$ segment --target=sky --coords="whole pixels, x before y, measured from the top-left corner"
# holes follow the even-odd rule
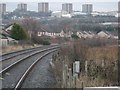
[[[0,0],[2,2],[84,2],[82,1],[87,2],[118,2],[120,0]]]
[[[17,4],[20,3],[27,3],[28,10],[35,11],[39,10],[38,9],[37,6],[38,6],[38,2],[49,2],[49,6],[50,10],[55,11],[61,10],[62,8],[62,3],[73,3],[73,10],[77,11],[81,11],[82,9],[82,4],[87,3],[92,3],[93,5],[93,10],[96,11],[114,11],[118,10],[118,1],[120,0],[0,0],[0,3],[6,3],[7,7],[7,11],[11,11],[15,10],[16,7],[17,9]]]

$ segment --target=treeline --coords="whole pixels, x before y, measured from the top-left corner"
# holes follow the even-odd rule
[[[112,31],[117,30],[118,25],[117,27],[117,25],[103,25],[100,23],[111,22],[117,22],[117,18],[113,17],[84,17],[82,18],[81,16],[80,18],[76,18],[66,19],[68,18],[60,19],[52,19],[48,21],[44,20],[40,22],[43,23],[44,23],[45,27],[49,28],[50,31],[59,31],[62,29],[66,30],[67,32],[67,30],[72,31],[101,31],[99,30],[108,31]],[[56,29],[57,27],[57,30]]]
[[[107,26],[98,24],[78,24],[73,27],[76,31],[82,30],[80,31],[97,31],[95,32],[102,31],[117,31],[118,27],[117,29],[117,26],[109,26],[111,25]]]

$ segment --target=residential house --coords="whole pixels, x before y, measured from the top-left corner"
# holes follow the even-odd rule
[[[79,31],[75,34],[80,38],[93,38],[95,34],[93,32],[89,31],[88,32],[86,31]]]
[[[10,25],[5,28],[6,29],[4,30],[8,32],[12,30],[13,24]]]
[[[70,38],[73,33],[74,32],[70,31],[61,30],[60,35],[60,37],[65,37]]]
[[[46,31],[41,31],[39,32],[38,30],[37,36],[44,36],[42,35],[53,37],[53,38],[60,37],[69,37],[67,38],[72,37],[70,36],[74,33],[70,31],[66,32],[63,30],[60,31],[62,32],[52,32],[48,31],[50,32]]]
[[[110,38],[110,35],[107,33],[103,31],[101,31],[97,33],[96,37],[99,38]]]
[[[18,41],[10,37],[10,36],[5,30],[1,30],[0,34],[0,38],[1,46],[5,46],[14,44],[18,43]]]
[[[109,38],[118,39],[118,31],[106,31],[106,33],[111,37]]]
[[[0,46],[5,46],[5,48],[8,44],[8,38],[4,36],[1,34],[0,35]]]

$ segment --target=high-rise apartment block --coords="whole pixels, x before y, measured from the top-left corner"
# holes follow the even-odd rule
[[[21,11],[27,11],[27,4],[21,3],[19,5],[18,3],[17,9]]]
[[[6,4],[2,3],[0,3],[0,13],[4,13],[2,14],[6,13]]]
[[[120,13],[120,0],[118,3],[118,13]]]
[[[91,14],[93,11],[93,5],[91,4],[83,4],[82,7],[82,12],[87,14]]]
[[[72,13],[73,11],[73,7],[72,3],[65,3],[63,4],[62,5],[62,11],[67,11],[65,12]]]
[[[38,12],[48,12],[49,10],[49,4],[46,2],[41,2],[43,3],[38,3]]]

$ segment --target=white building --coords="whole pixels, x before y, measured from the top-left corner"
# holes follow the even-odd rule
[[[75,34],[80,38],[92,38],[96,35],[90,31],[86,32],[88,31],[79,31]]]
[[[67,13],[69,12],[63,11],[56,11],[52,12],[52,17],[63,18],[61,17],[66,18],[71,18],[72,16],[72,14]]]
[[[74,12],[73,11],[72,16],[83,15],[83,16],[88,14],[78,11],[80,12]]]
[[[0,46],[2,46],[6,47],[8,44],[8,39],[7,38],[0,34]]]
[[[96,37],[99,38],[110,38],[110,35],[103,31],[102,31],[98,33],[97,33]]]
[[[38,32],[37,35],[38,36],[47,36],[55,38],[60,36],[60,33],[51,32],[47,32],[43,31],[42,32]]]
[[[62,29],[61,32],[52,32],[42,31],[37,33],[37,36],[45,36],[43,35],[48,36],[55,38],[58,37],[69,37],[67,38],[72,37],[70,36],[74,33],[70,31],[68,32],[64,32]]]
[[[62,12],[60,11],[56,11],[52,12],[52,17],[54,17],[61,18],[62,16]]]
[[[12,30],[13,25],[12,24],[8,26],[5,30],[5,31],[9,31]]]

